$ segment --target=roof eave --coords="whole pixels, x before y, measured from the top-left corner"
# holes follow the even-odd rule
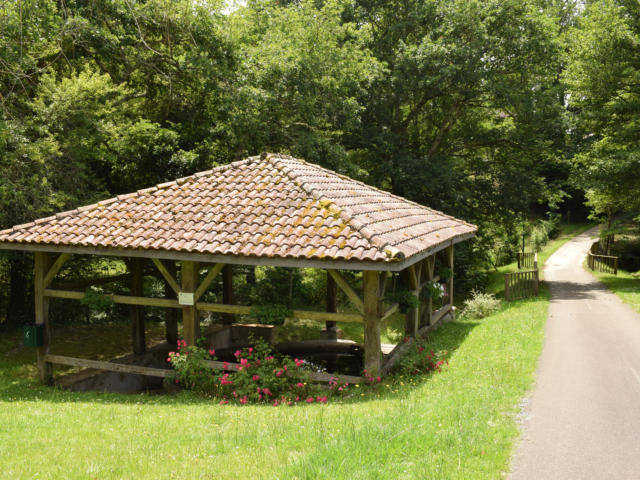
[[[350,270],[387,271],[395,272],[400,271],[449,246],[476,236],[474,232],[452,238],[417,254],[400,260],[392,260],[381,262],[357,260],[333,259],[328,258],[322,259],[287,258],[277,257],[260,257],[212,254],[159,250],[148,250],[108,248],[102,248],[87,246],[75,246],[9,242],[0,242],[0,250],[33,251],[90,255],[145,258],[154,258],[179,261],[194,261],[208,263],[222,263],[240,265],[273,266],[296,268],[312,268]]]

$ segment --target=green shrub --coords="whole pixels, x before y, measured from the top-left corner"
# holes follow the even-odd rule
[[[471,318],[483,318],[499,310],[501,303],[493,294],[484,293],[474,290],[472,293],[472,297],[464,302],[463,312],[462,314]]]
[[[400,312],[405,313],[411,308],[415,308],[419,305],[419,301],[418,297],[408,290],[404,289],[400,289],[395,292],[386,295],[385,299],[389,304],[398,303]]]
[[[441,299],[444,295],[444,285],[437,282],[427,282],[421,292],[421,297],[425,300],[430,300],[428,299],[437,300]]]
[[[422,342],[413,342],[409,349],[404,355],[399,364],[398,371],[399,375],[412,375],[427,374],[433,372],[441,372],[444,367],[449,365],[446,359],[449,352],[445,350],[433,351],[429,349],[429,344]]]
[[[531,232],[531,241],[533,248],[534,252],[540,252],[545,244],[548,242],[549,238],[548,234],[546,230],[543,225],[536,225]]]
[[[84,296],[80,299],[80,303],[90,308],[90,309],[103,312],[106,311],[114,305],[114,302],[112,297],[103,293],[92,287],[86,289]]]
[[[282,325],[286,319],[292,316],[292,312],[285,305],[277,304],[268,304],[266,305],[256,305],[251,308],[249,316],[257,322],[259,323],[271,325]]]
[[[309,381],[311,367],[306,361],[278,355],[272,352],[271,346],[257,338],[255,345],[235,352],[237,367],[228,364],[218,370],[206,367],[204,361],[216,359],[214,350],[208,350],[195,346],[187,346],[185,341],[179,341],[178,351],[170,352],[168,360],[176,371],[175,382],[186,388],[216,399],[222,404],[232,403],[236,404],[267,403],[274,405],[292,405],[296,403],[326,403],[330,397],[346,395],[350,390],[350,384],[340,384],[333,378],[326,387]]]

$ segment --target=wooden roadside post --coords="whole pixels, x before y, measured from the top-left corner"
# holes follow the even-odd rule
[[[379,374],[381,366],[381,341],[380,336],[379,297],[379,272],[375,271],[363,271],[364,301],[364,367],[368,375],[375,376]]]
[[[50,254],[45,252],[35,252],[35,270],[34,274],[35,284],[34,294],[35,304],[35,323],[38,325],[43,325],[43,345],[37,349],[37,363],[40,380],[47,385],[53,383],[53,367],[51,363],[45,361],[45,356],[50,353],[51,332],[48,315],[49,311],[49,298],[44,295],[45,285],[45,279],[48,270],[51,264]]]
[[[190,261],[183,261],[181,267],[181,275],[182,287],[179,302],[182,306],[183,328],[183,332],[184,338],[188,345],[195,345],[200,335],[200,326],[197,309],[195,305],[194,296],[198,279],[198,263]]]
[[[167,308],[165,311],[165,322],[166,340],[169,345],[177,345],[178,335],[178,313],[176,309],[172,308]],[[172,286],[165,280],[164,292],[167,299],[177,299],[177,294]],[[174,261],[170,261],[166,263],[165,267],[170,275],[175,279],[177,269]]]

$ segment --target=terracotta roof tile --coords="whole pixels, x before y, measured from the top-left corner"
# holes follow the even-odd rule
[[[166,251],[297,259],[328,259],[381,262],[397,261],[477,231],[475,226],[309,163],[286,156],[269,154],[261,157],[255,157],[103,201],[5,230],[0,232],[0,242],[7,249],[13,244],[41,244]]]

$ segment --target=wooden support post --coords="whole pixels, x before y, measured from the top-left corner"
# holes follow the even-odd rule
[[[35,273],[34,277],[35,283],[35,289],[34,293],[35,303],[35,323],[39,325],[43,325],[43,345],[37,349],[37,363],[40,380],[45,384],[52,384],[53,380],[53,371],[52,364],[45,361],[45,356],[49,354],[51,338],[51,333],[48,315],[49,305],[49,299],[44,295],[45,285],[45,278],[51,264],[50,254],[43,252],[35,252]]]
[[[233,294],[233,270],[232,265],[227,264],[222,268],[223,280],[223,303],[230,305],[234,303]],[[222,316],[224,324],[231,324],[234,322],[234,318],[233,314],[228,313],[224,313]]]
[[[327,284],[326,307],[326,311],[330,313],[337,313],[337,284],[332,276],[327,271]],[[325,337],[328,339],[338,339],[336,322],[329,321],[325,323]]]
[[[420,306],[413,308],[411,308],[407,311],[405,319],[405,336],[416,336],[419,328],[420,310]],[[420,274],[420,269],[415,267],[417,265],[412,265],[407,268],[407,278],[409,289],[415,296],[419,296],[420,281],[421,283]]]
[[[451,320],[455,321],[455,309],[453,308],[454,304],[454,290],[453,292],[454,284],[454,248],[452,243],[447,249],[448,268],[450,269],[450,276],[448,280],[449,303],[451,307]]]
[[[375,271],[363,271],[364,301],[364,367],[369,375],[376,376],[380,372],[381,362],[381,348],[379,308],[378,304],[379,300],[379,272]]]
[[[169,345],[177,345],[178,335],[178,311],[173,308],[165,308],[165,322],[166,340]],[[177,299],[177,294],[174,288],[166,278],[164,288],[165,298],[172,299]],[[175,279],[177,269],[174,261],[167,261],[164,266],[171,278]]]
[[[200,324],[197,310],[194,301],[192,306],[183,304],[182,310],[183,324],[183,332],[184,338],[188,345],[195,345],[200,335]],[[198,279],[198,262],[183,261],[181,267],[182,293],[193,294],[195,290]]]
[[[435,265],[435,256],[431,254],[425,261],[426,280],[430,282],[433,281]],[[426,309],[426,325],[431,325],[433,316],[433,300],[430,296],[427,302]]]
[[[145,352],[146,348],[144,321],[144,307],[137,305],[130,306],[131,318],[132,346],[134,354],[140,354]],[[132,258],[129,263],[130,273],[130,287],[132,296],[143,297],[143,268],[142,259],[138,258]]]

